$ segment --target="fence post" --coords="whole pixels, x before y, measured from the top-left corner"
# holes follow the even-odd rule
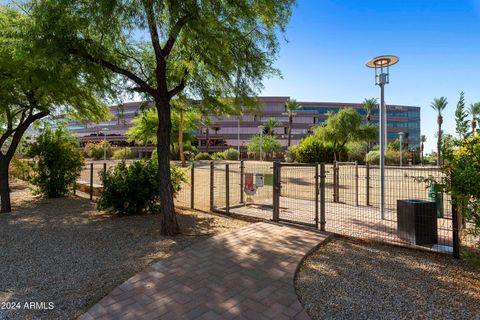
[[[355,161],[355,206],[359,207],[359,176],[358,167],[358,163],[359,162]]]
[[[366,206],[370,206],[370,166],[368,162],[366,164]]]
[[[326,225],[325,216],[325,180],[326,176],[325,171],[325,164],[321,162],[320,167],[320,229],[321,231],[325,231],[325,223]]]
[[[460,240],[459,236],[460,232],[459,233],[460,228],[459,217],[456,201],[452,198],[452,229],[453,245],[453,254],[454,258],[459,259],[460,259]]]
[[[315,165],[315,225],[318,230],[319,224],[319,166],[317,162]]]
[[[244,203],[244,194],[243,190],[244,180],[244,162],[242,159],[240,162],[240,203]]]
[[[89,192],[90,190],[90,194],[89,196],[90,200],[93,200],[93,163],[90,163],[90,188]]]
[[[212,162],[214,161],[210,162],[210,211],[214,212],[214,162]]]
[[[107,165],[104,161],[103,166],[103,172],[105,176],[107,169]]]
[[[279,222],[277,221],[279,221],[280,193],[280,167],[281,165],[279,161],[275,161],[273,164],[273,221]]]
[[[194,209],[195,207],[194,203],[195,195],[195,173],[194,175],[195,169],[195,164],[196,163],[192,162],[191,169],[191,191],[190,198],[191,206],[190,204],[191,209]]]
[[[336,187],[337,183],[336,178],[336,161],[334,161],[333,166],[333,170],[332,168],[333,172],[333,202],[336,202]]]
[[[226,164],[225,167],[225,180],[226,186],[225,184],[226,200],[226,214],[229,215],[230,213],[230,180],[229,164]]]

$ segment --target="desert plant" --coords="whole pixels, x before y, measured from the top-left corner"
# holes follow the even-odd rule
[[[203,153],[199,153],[195,156],[195,160],[212,160],[211,156],[207,153],[205,153],[201,152]]]
[[[14,178],[27,181],[28,180],[29,180],[32,167],[33,163],[30,162],[24,159],[21,159],[16,156],[15,155],[10,164],[9,173],[9,175],[13,178]]]
[[[111,158],[114,159],[120,160],[123,159],[132,159],[136,158],[136,152],[127,147],[123,147],[125,148],[120,148],[116,150],[114,150],[112,155]]]
[[[238,160],[240,155],[239,151],[235,149],[231,148],[229,148],[223,152],[224,158],[226,160]]]
[[[262,152],[264,156],[272,158],[275,153],[280,152],[281,146],[277,139],[273,136],[269,135],[263,135],[263,138],[259,135],[253,135],[247,144],[247,150],[249,154],[255,157],[259,156],[260,152],[260,145],[262,140]]]
[[[123,162],[105,172],[100,173],[104,188],[97,202],[97,208],[100,210],[106,210],[112,213],[120,215],[129,215],[147,213],[159,213],[161,204],[158,191],[157,168],[157,160],[155,158],[136,161],[128,166]],[[174,195],[180,191],[182,182],[186,182],[186,176],[183,170],[171,164],[170,179]]]
[[[225,160],[225,156],[223,152],[216,152],[212,154],[211,157],[212,160]]]
[[[296,161],[296,146],[291,146],[289,147],[288,147],[285,153],[285,161],[291,163]]]
[[[333,148],[329,145],[323,142],[314,136],[310,135],[301,140],[301,142],[295,147],[294,152],[294,157],[298,162],[305,163],[312,163],[331,162],[333,159]]]
[[[91,158],[95,160],[99,160],[104,158],[104,151],[106,154],[107,159],[111,158],[113,154],[114,150],[113,146],[107,141],[108,142],[102,141],[95,143],[90,142],[85,145],[84,151],[87,156],[87,157]],[[105,147],[105,152],[104,149],[104,145]]]
[[[30,180],[37,188],[37,193],[49,198],[62,197],[67,195],[71,192],[77,177],[79,176],[83,165],[83,157],[76,138],[65,127],[60,127],[54,130],[47,128],[43,130],[28,150],[28,155],[35,158],[34,173]]]

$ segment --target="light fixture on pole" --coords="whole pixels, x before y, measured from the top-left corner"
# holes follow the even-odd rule
[[[263,134],[265,127],[262,125],[258,126],[258,127],[260,131],[260,138],[259,151],[260,161],[263,161],[262,153],[263,139]]]
[[[385,55],[373,58],[367,61],[366,66],[375,69],[375,84],[380,87],[380,111],[379,115],[380,117],[379,121],[380,125],[379,135],[380,153],[380,210],[382,219],[384,219],[385,199],[385,147],[387,139],[386,138],[386,110],[384,96],[384,86],[389,83],[389,67],[395,64],[399,61],[398,57],[390,55]]]
[[[103,150],[104,152],[104,161],[106,161],[106,140],[107,132],[110,130],[107,128],[103,128],[101,131],[103,132],[104,138]]]
[[[399,137],[399,143],[400,159],[400,166],[403,166],[403,139],[405,135],[405,133],[404,132],[400,132],[398,133]]]

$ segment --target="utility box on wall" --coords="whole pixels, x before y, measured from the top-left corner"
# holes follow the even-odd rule
[[[419,245],[424,245],[435,244],[438,242],[437,219],[437,206],[435,202],[415,199],[403,199],[401,200],[397,200],[397,233],[398,237],[412,244]]]

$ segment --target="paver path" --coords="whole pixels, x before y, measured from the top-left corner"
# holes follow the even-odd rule
[[[193,246],[169,258],[156,263],[134,276],[119,286],[83,315],[79,319],[189,319],[309,319],[298,300],[294,288],[294,277],[296,269],[303,256],[316,245],[328,238],[328,234],[278,224],[262,222],[215,236]]]

